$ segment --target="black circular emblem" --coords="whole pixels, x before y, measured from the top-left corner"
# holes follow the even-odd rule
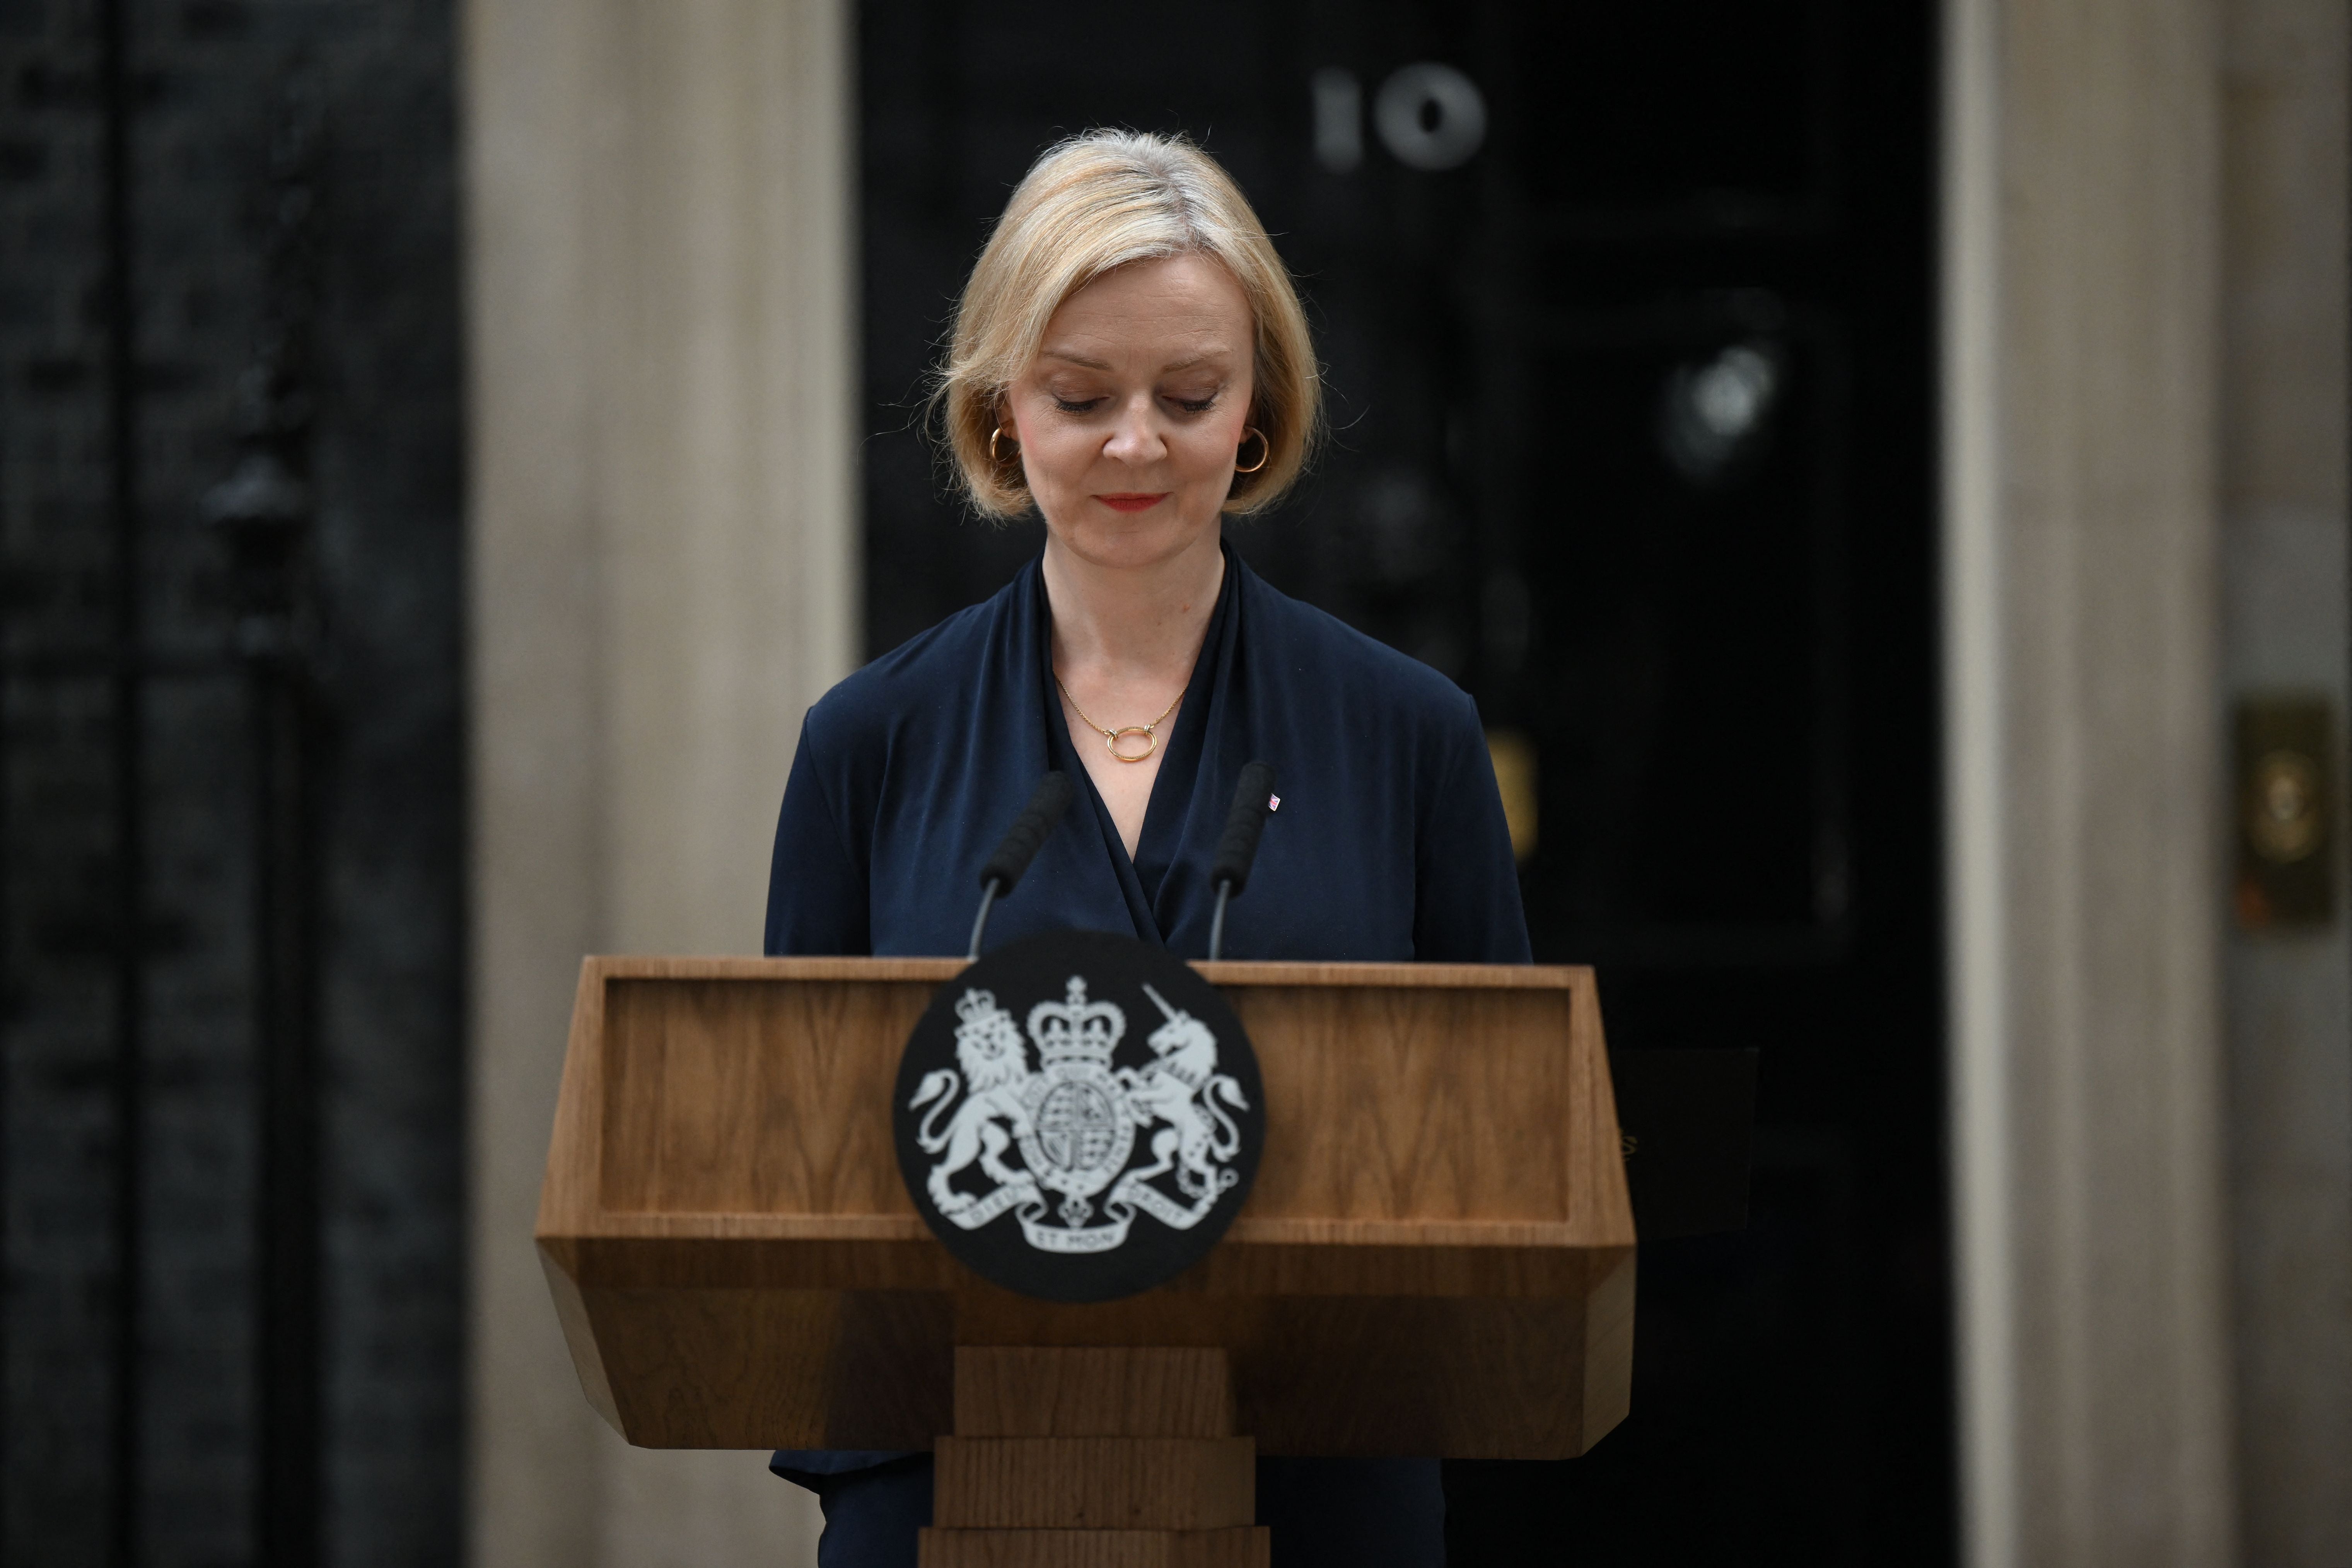
[[[1264,1145],[1263,1092],[1255,1054],[1236,1018],[1215,989],[1167,951],[1109,933],[1059,931],[1028,938],[983,957],[940,988],[908,1039],[898,1074],[893,1119],[901,1172],[920,1214],[953,1255],[992,1282],[1029,1296],[1073,1303],[1111,1300],[1160,1285],[1201,1258],[1223,1234],[1248,1194]]]

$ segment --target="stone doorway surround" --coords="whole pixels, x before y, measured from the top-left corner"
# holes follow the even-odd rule
[[[857,639],[848,7],[838,0],[475,0],[462,8],[471,408],[470,609],[472,642],[471,1560],[505,1568],[813,1563],[814,1500],[765,1472],[763,1454],[638,1451],[624,1445],[586,1405],[558,1331],[530,1237],[577,963],[584,952],[757,952],[774,816],[805,707],[850,668]]]
[[[1974,1568],[2046,1563],[2321,1564],[2352,1556],[2352,1070],[2345,923],[2296,938],[2228,935],[2225,702],[2279,683],[2331,696],[2340,734],[2346,687],[2346,21],[2341,6],[2299,0],[1955,0],[1946,6],[1944,217],[1946,761],[1954,1189],[1966,1560]]]

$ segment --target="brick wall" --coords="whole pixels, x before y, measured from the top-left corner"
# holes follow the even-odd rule
[[[255,763],[222,540],[201,523],[200,499],[236,462],[239,384],[269,317],[270,136],[289,86],[306,87],[322,106],[310,461],[315,485],[318,964],[321,1083],[323,1556],[335,1563],[447,1562],[457,1554],[459,1480],[460,1007],[459,420],[450,6],[444,1],[121,3],[120,94],[109,99],[104,8],[95,0],[14,0],[0,8],[0,610],[6,676],[0,731],[0,942],[5,942],[5,1483],[0,1559],[60,1564],[110,1561],[129,1533],[139,1563],[240,1563],[255,1552],[256,1316]],[[129,316],[128,450],[118,451],[105,158],[110,111],[124,130]],[[136,1422],[121,1428],[118,1286],[137,1282]],[[136,663],[121,663],[116,596],[135,585]],[[125,871],[141,907],[135,966],[124,966]],[[117,1198],[132,1164],[138,1198],[126,1231]],[[113,501],[127,470],[136,502],[125,531]]]

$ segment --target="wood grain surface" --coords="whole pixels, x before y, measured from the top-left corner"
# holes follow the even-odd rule
[[[1244,1215],[1253,1220],[1536,1221],[1584,1228],[1599,1240],[1603,1162],[1580,1161],[1593,1132],[1595,1080],[1571,1047],[1573,990],[1325,985],[1234,986],[1227,995],[1258,1050],[1266,1099],[1267,1151]]]
[[[1212,1531],[1171,1531],[924,1530],[919,1536],[919,1568],[1270,1568],[1270,1531],[1262,1526]]]
[[[935,1448],[933,1521],[940,1528],[1089,1529],[1120,1531],[1191,1531],[1250,1525],[1255,1522],[1255,1448],[1249,1438],[976,1437],[940,1436]]]
[[[1203,966],[1251,1032],[1265,1088],[1269,1139],[1254,1191],[1223,1244],[1185,1277],[1127,1301],[1064,1308],[996,1292],[951,1261],[916,1215],[897,1172],[888,1101],[906,1034],[960,960],[593,958],[583,963],[537,1230],[560,1315],[590,1400],[634,1443],[665,1447],[921,1447],[948,1427],[954,1394],[952,1345],[1225,1348],[1239,1420],[1266,1452],[1549,1458],[1579,1454],[1623,1415],[1629,1383],[1633,1235],[1592,976],[1582,969],[1485,966],[1228,963]]]
[[[1234,1413],[1229,1357],[1222,1348],[1078,1348],[964,1345],[955,1351],[954,1430],[960,1436],[1234,1436]]]
[[[929,1001],[929,986],[898,981],[747,984],[731,981],[622,978],[607,982],[604,1006],[604,1105],[599,1198],[607,1211],[845,1216],[916,1215],[898,1169],[888,1110],[898,1053],[873,1049],[873,1040],[905,1040]]]
[[[1230,1368],[1222,1351],[1180,1348],[961,1347],[956,1352],[957,1432],[940,1440],[934,1475],[934,1526],[922,1536],[922,1563],[1265,1563],[1269,1551],[1267,1533],[1253,1527],[1255,1449],[1247,1438],[1234,1438]]]
[[[1256,1438],[1261,1452],[1278,1455],[1567,1458],[1581,1453],[1622,1419],[1629,1407],[1633,1258],[1631,1248],[1574,1255],[1548,1291],[1513,1295],[1196,1293],[1166,1289],[1087,1308],[1039,1303],[976,1282],[957,1293],[956,1332],[962,1344],[1030,1342],[1224,1346],[1230,1352],[1236,1395],[1236,1430]]]

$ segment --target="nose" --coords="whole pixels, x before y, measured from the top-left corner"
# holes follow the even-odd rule
[[[1167,447],[1161,433],[1152,398],[1147,394],[1127,400],[1119,409],[1118,418],[1103,449],[1105,455],[1128,465],[1140,467],[1155,463],[1166,456]]]

